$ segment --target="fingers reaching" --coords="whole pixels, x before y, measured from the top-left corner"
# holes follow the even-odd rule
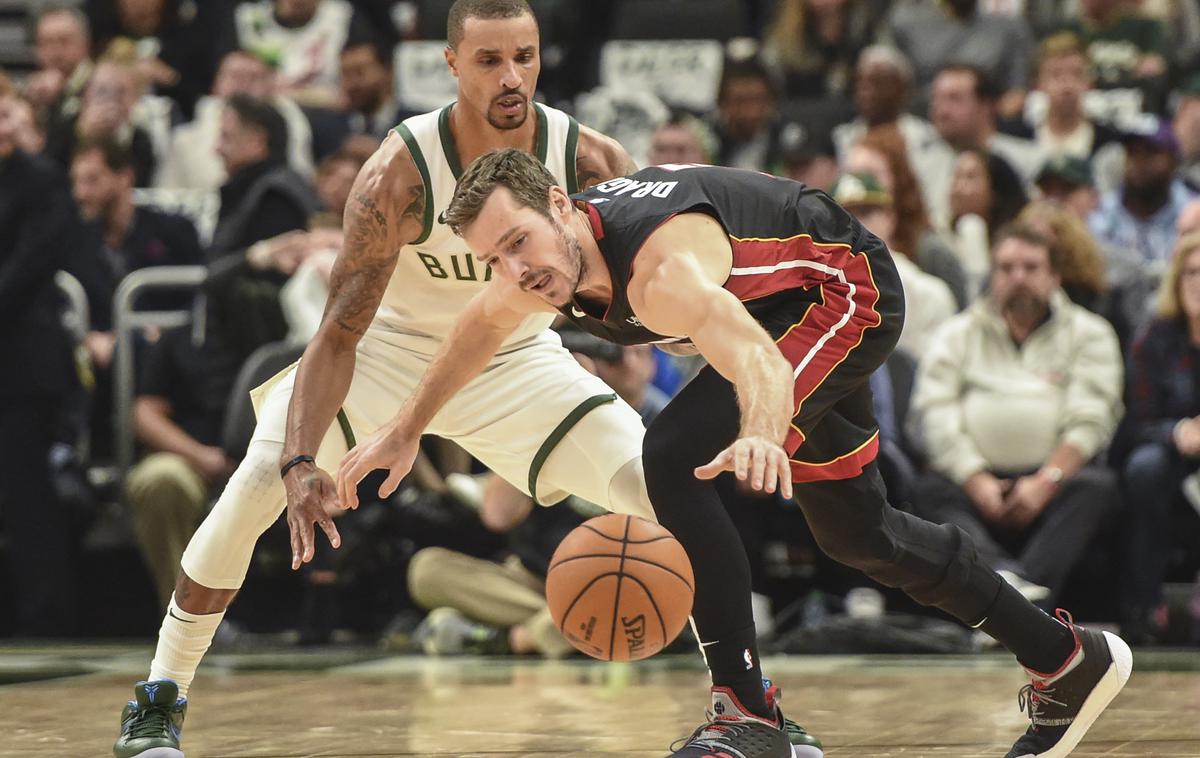
[[[704,480],[709,480],[713,479],[721,473],[732,469],[732,462],[733,454],[728,448],[719,454],[709,463],[694,470],[694,475],[698,478]]]

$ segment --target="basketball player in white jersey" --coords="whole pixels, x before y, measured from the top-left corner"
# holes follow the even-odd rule
[[[336,549],[341,541],[330,515],[339,505],[330,474],[357,439],[386,424],[410,395],[462,309],[492,276],[438,217],[449,206],[458,173],[479,154],[509,146],[533,152],[565,187],[580,188],[636,170],[629,156],[617,142],[582,126],[562,112],[532,103],[540,67],[538,25],[525,0],[458,0],[449,11],[446,59],[459,84],[458,102],[399,124],[358,175],[344,219],[345,245],[335,264],[323,323],[298,365],[256,390],[257,426],[248,453],[184,553],[179,578],[162,625],[148,680],[135,685],[135,698],[125,706],[116,758],[183,758],[179,745],[190,682],[227,608],[243,582],[256,540],[286,506],[295,569],[313,557],[317,524]],[[429,432],[452,439],[502,477],[546,505],[572,493],[614,511],[653,518],[640,463],[643,428],[639,415],[598,379],[579,366],[548,328],[553,316],[539,314],[518,328],[480,379],[465,389],[430,426]]]

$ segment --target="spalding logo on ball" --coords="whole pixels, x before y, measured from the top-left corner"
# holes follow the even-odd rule
[[[579,650],[598,659],[612,661],[642,660],[659,652],[680,634],[691,611],[694,593],[694,576],[686,551],[667,529],[642,518],[618,514],[608,514],[585,522],[567,535],[552,557],[546,580],[546,593],[549,610],[564,637]]]

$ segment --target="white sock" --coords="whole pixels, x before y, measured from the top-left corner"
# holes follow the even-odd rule
[[[192,680],[203,656],[209,647],[225,612],[199,615],[189,613],[178,608],[173,593],[159,633],[155,656],[151,664],[149,681],[167,679],[172,680],[178,685],[180,697],[186,697]]]

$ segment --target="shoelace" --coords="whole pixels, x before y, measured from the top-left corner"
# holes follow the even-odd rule
[[[1021,688],[1018,694],[1019,708],[1027,712],[1032,722],[1042,713],[1041,704],[1046,703],[1064,707],[1068,704],[1049,696],[1055,689],[1042,687],[1035,682]]]
[[[710,711],[706,711],[707,721],[694,730],[689,736],[677,740],[670,745],[669,749],[674,752],[686,745],[701,741],[720,738],[726,736],[735,736],[750,728],[748,724],[744,724],[736,721],[719,721],[714,718],[714,714]],[[705,733],[711,731],[716,733],[706,738]]]
[[[151,707],[140,708],[132,717],[133,723],[129,730],[130,738],[140,738],[164,736],[170,733],[170,715],[165,707]]]

